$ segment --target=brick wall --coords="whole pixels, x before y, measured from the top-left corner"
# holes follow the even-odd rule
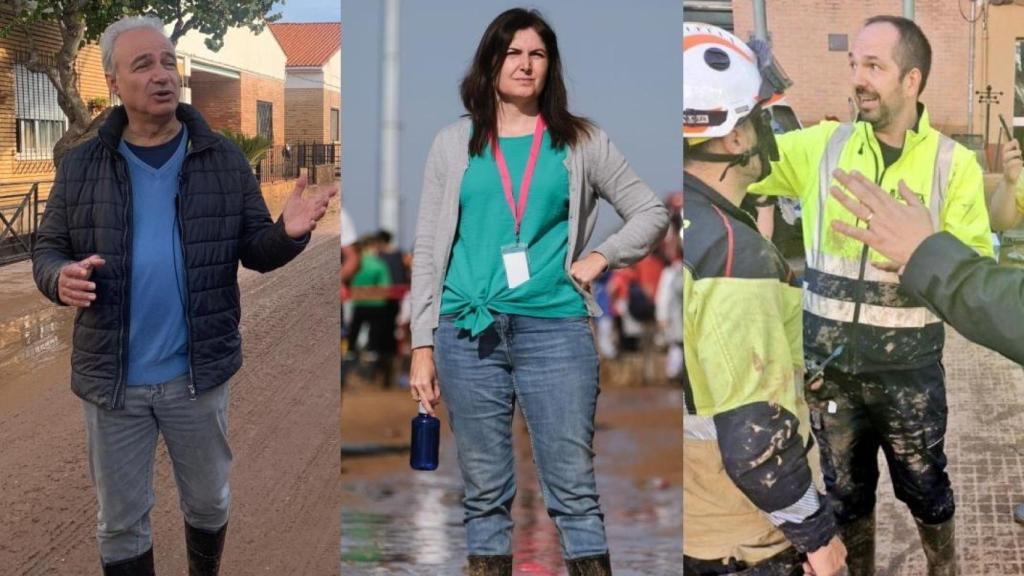
[[[324,107],[324,90],[317,88],[306,89],[298,88],[291,88],[286,90],[286,113],[285,120],[289,141],[293,142],[304,141],[324,142],[329,133],[325,136]]]
[[[291,88],[286,90],[286,110],[285,121],[290,142],[304,141],[331,142],[331,109],[340,110],[340,91],[318,88],[309,89]]]
[[[242,81],[212,74],[193,71],[190,79],[192,98],[192,104],[202,115],[213,130],[229,129],[236,132],[242,129],[240,108],[241,90]]]
[[[283,81],[241,72],[241,131],[249,136],[257,133],[257,101],[271,102],[272,106],[273,141],[276,146],[283,145],[287,140],[285,118],[285,90]]]
[[[804,124],[815,124],[829,114],[847,121],[850,117],[848,98],[852,92],[847,52],[828,52],[828,34],[848,34],[850,47],[863,21],[871,16],[883,13],[901,15],[901,0],[865,0],[854,2],[843,0],[801,0],[790,2],[771,2],[768,11],[768,27],[775,53],[784,68],[794,81],[794,86],[787,92],[788,98]],[[956,0],[916,0],[915,17],[933,48],[932,70],[921,99],[928,108],[932,123],[947,133],[965,132],[967,122],[967,101],[969,24],[961,18]],[[733,0],[734,25],[737,36],[746,40],[753,29],[753,11],[750,0]]]

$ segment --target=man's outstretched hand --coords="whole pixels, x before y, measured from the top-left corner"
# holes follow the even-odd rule
[[[68,264],[61,268],[58,280],[58,295],[61,302],[66,305],[82,308],[89,307],[96,298],[96,285],[90,278],[94,269],[103,266],[106,260],[97,255],[92,255],[82,260]]]
[[[314,229],[318,221],[323,217],[326,212],[329,201],[338,193],[338,187],[336,183],[314,194],[304,195],[303,193],[307,185],[307,176],[303,175],[298,178],[295,187],[283,207],[282,216],[287,235],[294,239],[301,239]]]
[[[837,169],[833,174],[850,194],[835,186],[831,187],[831,194],[850,212],[859,219],[868,223],[867,228],[857,228],[836,220],[830,224],[835,231],[860,241],[889,259],[887,263],[872,263],[877,268],[895,272],[908,262],[912,254],[926,238],[936,232],[936,227],[928,210],[902,180],[899,184],[899,191],[906,204],[898,202],[873,182],[858,172],[847,173]]]

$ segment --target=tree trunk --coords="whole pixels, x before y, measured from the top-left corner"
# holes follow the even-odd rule
[[[76,67],[76,60],[85,35],[85,24],[80,11],[68,8],[62,15],[59,22],[63,48],[57,53],[55,67],[46,72],[57,91],[58,103],[68,119],[68,130],[55,146],[53,153],[53,161],[56,168],[64,154],[75,145],[85,139],[85,135],[94,125],[98,127],[80,93],[78,84],[79,76]]]

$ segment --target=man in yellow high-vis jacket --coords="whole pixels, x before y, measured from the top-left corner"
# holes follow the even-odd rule
[[[878,477],[877,456],[880,447],[886,456],[897,498],[907,504],[917,523],[931,575],[955,574],[954,502],[944,451],[947,411],[941,355],[944,339],[943,323],[915,296],[900,288],[896,272],[878,267],[886,259],[861,243],[833,231],[830,223],[836,220],[863,227],[870,223],[858,220],[827,194],[834,168],[860,171],[897,198],[899,181],[904,181],[930,210],[936,229],[947,231],[984,256],[993,255],[981,170],[973,154],[930,126],[927,112],[918,99],[926,84],[931,63],[931,47],[919,27],[911,21],[890,15],[869,18],[854,40],[849,57],[853,87],[860,114],[855,124],[827,122],[779,137],[780,160],[773,163],[771,176],[748,189],[748,193],[795,196],[801,200],[807,265],[804,281],[804,347],[809,361],[819,362],[843,346],[843,352],[807,394],[814,428],[821,450],[826,483],[849,554],[851,575],[874,574],[874,504]]]

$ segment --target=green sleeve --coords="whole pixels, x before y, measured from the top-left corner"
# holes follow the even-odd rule
[[[1024,270],[1000,267],[990,258],[980,256],[962,241],[947,233],[938,233],[928,238],[913,254],[901,278],[901,283],[928,303],[934,312],[969,340],[996,351],[1016,362],[1024,364]]]

